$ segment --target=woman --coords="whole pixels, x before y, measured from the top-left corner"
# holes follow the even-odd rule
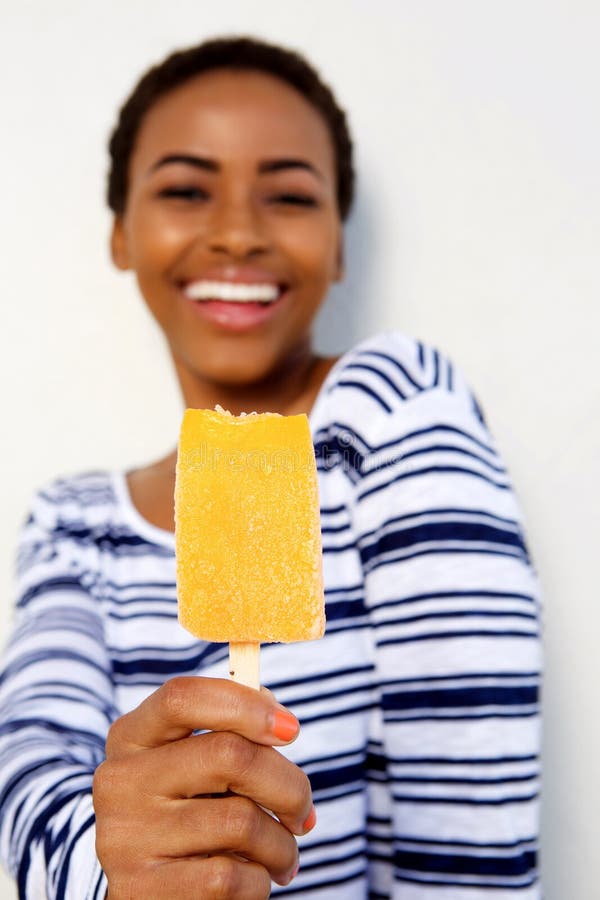
[[[144,77],[124,107],[111,142],[110,205],[113,211],[112,256],[117,267],[135,272],[141,293],[167,339],[186,406],[309,414],[319,467],[328,627],[323,641],[263,648],[262,680],[272,691],[254,692],[226,680],[225,646],[192,641],[176,622],[173,528],[174,450],[166,458],[131,473],[91,473],[55,482],[37,495],[22,537],[17,624],[6,658],[2,698],[2,851],[24,897],[130,898],[265,897],[287,891],[313,897],[470,898],[539,897],[535,865],[537,822],[537,589],[508,480],[476,403],[457,370],[436,351],[396,333],[368,340],[337,360],[314,353],[311,326],[330,286],[343,272],[342,222],[350,210],[353,184],[351,146],[343,112],[307,63],[292,53],[251,39],[212,41],[171,57]]]

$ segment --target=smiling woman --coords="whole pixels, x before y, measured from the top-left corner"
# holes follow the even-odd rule
[[[328,127],[321,114],[296,89],[268,73],[219,69],[192,78],[156,102],[143,119],[128,167],[128,193],[124,211],[116,217],[112,240],[113,256],[118,267],[135,269],[142,295],[167,337],[188,406],[213,407],[217,401],[239,413],[251,404],[260,411],[308,411],[332,360],[319,360],[310,349],[311,325],[332,281],[339,277],[341,265],[341,227],[337,202],[335,154]],[[262,292],[255,300],[252,294],[262,287]]]
[[[510,482],[476,400],[457,369],[436,350],[398,333],[374,336],[334,360],[314,352],[311,327],[331,285],[343,275],[343,225],[352,202],[352,149],[343,112],[308,63],[290,51],[249,39],[224,39],[176,53],[145,75],[122,110],[111,144],[112,259],[120,269],[132,271],[172,355],[184,402],[191,407],[309,414],[318,468],[328,626],[322,641],[263,648],[264,690],[257,692],[226,680],[226,646],[191,639],[177,622],[173,520],[176,451],[133,472],[94,472],[55,481],[36,496],[21,541],[17,626],[6,656],[0,699],[3,734],[0,746],[1,848],[25,898],[262,898],[287,892],[329,900],[366,898],[540,900],[536,861],[538,817],[538,589]]]

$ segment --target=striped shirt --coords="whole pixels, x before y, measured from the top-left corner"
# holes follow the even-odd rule
[[[396,332],[364,341],[340,359],[324,382],[310,417],[319,474],[327,616],[326,636],[320,641],[264,647],[261,656],[262,680],[301,720],[300,738],[283,752],[310,775],[318,823],[300,842],[300,872],[288,888],[274,886],[272,895],[293,894],[318,900],[392,899],[397,900],[478,900],[482,898],[540,900],[537,862],[539,768],[539,593],[511,483],[474,397],[457,369],[437,351]],[[194,640],[177,622],[173,534],[148,523],[133,507],[122,472],[97,472],[56,480],[36,495],[19,544],[16,618],[0,681],[0,852],[24,897],[100,900],[107,884],[95,855],[91,786],[94,769],[103,759],[107,727],[172,676],[199,674],[227,677],[227,646]]]

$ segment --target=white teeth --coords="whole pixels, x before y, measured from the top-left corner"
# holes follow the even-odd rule
[[[202,280],[185,285],[184,294],[191,300],[205,300],[214,299],[233,302],[272,302],[278,299],[280,291],[277,285],[268,283],[260,284],[246,284],[218,281]]]

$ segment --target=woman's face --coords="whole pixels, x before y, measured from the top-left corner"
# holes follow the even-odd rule
[[[340,276],[341,227],[336,198],[336,175],[334,153],[327,125],[319,113],[289,85],[268,74],[221,69],[198,76],[158,100],[143,120],[130,163],[126,212],[115,221],[112,242],[113,257],[118,267],[134,269],[143,296],[166,336],[178,368],[201,381],[241,386],[273,377],[286,363],[309,352],[311,324],[332,282]]]

